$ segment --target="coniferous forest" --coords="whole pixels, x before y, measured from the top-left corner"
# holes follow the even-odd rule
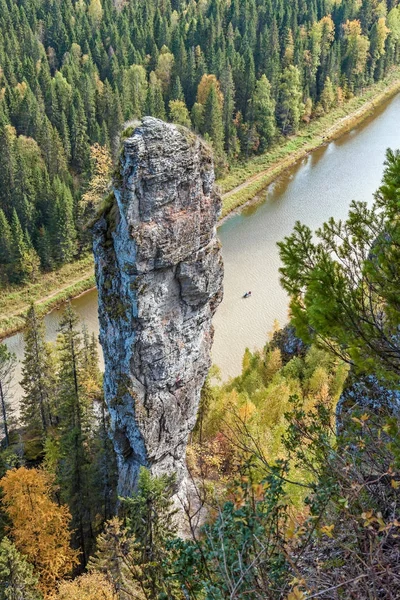
[[[293,135],[301,123],[329,111],[331,107],[362,91],[363,87],[382,78],[389,68],[398,62],[400,49],[400,9],[396,0],[204,0],[196,1],[176,0],[0,0],[0,264],[3,283],[21,283],[37,280],[40,271],[48,271],[81,256],[91,245],[85,226],[92,206],[92,182],[117,153],[122,124],[147,114],[191,127],[212,143],[218,173],[224,172],[233,162],[267,150],[277,135]]]
[[[143,466],[131,497],[117,497],[118,473],[95,336],[91,336],[68,303],[64,308],[54,344],[47,341],[44,322],[33,302],[24,318],[24,349],[19,407],[14,403],[16,356],[0,342],[0,600],[397,600],[400,596],[399,556],[400,540],[400,150],[388,150],[380,185],[372,202],[352,202],[346,219],[329,219],[315,232],[300,222],[279,244],[281,284],[290,299],[290,324],[272,333],[262,349],[244,352],[241,374],[222,382],[217,367],[212,367],[202,389],[197,419],[187,447],[188,494],[178,506],[175,475],[154,476]],[[109,182],[120,151],[121,139],[138,119],[148,115],[191,128],[212,147],[217,176],[255,156],[267,153],[280,138],[288,138],[384,77],[400,62],[400,0],[0,0],[0,287],[14,289],[91,252],[91,223],[99,203],[108,212]]]

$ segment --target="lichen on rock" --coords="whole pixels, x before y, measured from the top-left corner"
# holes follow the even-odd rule
[[[124,142],[118,173],[114,181],[114,199],[99,216],[93,227],[95,264],[99,299],[100,341],[103,349],[105,365],[104,391],[111,418],[111,429],[119,467],[119,494],[130,494],[134,488],[140,465],[146,465],[153,474],[176,473],[178,491],[184,485],[186,474],[185,454],[188,437],[195,424],[201,390],[210,365],[210,353],[213,337],[212,317],[222,298],[223,267],[216,227],[221,208],[221,200],[216,190],[211,152],[204,142],[187,130],[146,116],[142,122]]]

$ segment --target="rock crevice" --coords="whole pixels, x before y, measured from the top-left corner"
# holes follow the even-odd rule
[[[94,251],[99,300],[100,340],[105,360],[105,395],[110,414],[113,439],[118,461],[120,494],[129,494],[134,488],[140,465],[146,465],[154,475],[176,472],[178,489],[184,482],[186,473],[185,454],[188,437],[195,424],[201,389],[210,365],[210,353],[213,336],[212,317],[222,298],[223,269],[219,243],[216,236],[216,224],[221,210],[221,201],[214,184],[214,170],[210,151],[204,142],[187,130],[147,116],[129,139],[125,140],[120,163],[120,170],[114,181],[114,198],[94,224]]]

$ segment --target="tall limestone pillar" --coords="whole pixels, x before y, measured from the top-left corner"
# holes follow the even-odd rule
[[[186,129],[146,116],[142,122],[125,141],[112,194],[107,200],[94,226],[94,252],[99,301],[100,337],[105,362],[105,395],[111,418],[112,435],[119,468],[119,495],[129,495],[134,488],[140,465],[146,465],[154,475],[176,472],[178,492],[182,487],[186,476],[185,455],[188,437],[195,424],[202,386],[211,363],[210,354],[213,337],[212,317],[222,298],[223,268],[219,243],[216,236],[216,225],[220,212],[221,200],[214,186],[214,172],[211,154],[206,144]]]

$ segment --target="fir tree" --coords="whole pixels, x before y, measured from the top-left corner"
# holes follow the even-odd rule
[[[28,253],[23,232],[16,210],[14,209],[12,216],[11,226],[12,240],[12,258],[13,268],[10,274],[10,281],[17,283],[23,283],[27,281],[29,277],[29,269],[26,260]]]

